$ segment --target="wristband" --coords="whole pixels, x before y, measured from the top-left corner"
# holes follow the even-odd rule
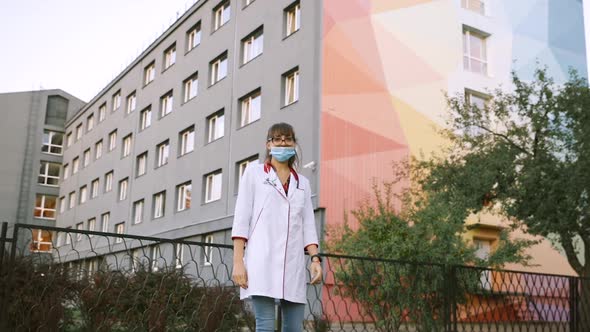
[[[320,255],[318,254],[313,254],[315,255],[311,255],[310,258],[313,263],[313,258],[318,258],[318,259],[321,264],[322,260],[322,259]]]

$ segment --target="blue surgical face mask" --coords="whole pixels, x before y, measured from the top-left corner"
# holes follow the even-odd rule
[[[270,155],[274,157],[277,161],[282,162],[284,162],[288,160],[296,154],[296,152],[294,147],[271,147]]]

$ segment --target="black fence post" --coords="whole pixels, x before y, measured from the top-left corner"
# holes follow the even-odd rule
[[[579,305],[578,288],[579,290],[578,278],[574,277],[570,277],[569,280],[569,332],[578,332],[578,328],[580,320],[579,321],[579,316],[578,303]]]
[[[443,314],[444,332],[457,332],[457,322],[456,313],[457,297],[456,290],[457,292],[456,270],[456,266],[448,266],[444,265],[444,280],[443,284],[445,288],[444,293],[444,303]]]
[[[2,222],[2,227],[0,233],[0,273],[2,268],[2,267],[4,259],[6,240],[7,231],[8,223],[6,222]]]

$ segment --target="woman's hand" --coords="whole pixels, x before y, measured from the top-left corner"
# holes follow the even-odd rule
[[[242,288],[247,289],[248,287],[248,279],[246,270],[243,261],[234,262],[234,263],[232,275],[232,279],[236,284]]]
[[[319,284],[322,280],[323,276],[321,263],[317,261],[313,261],[310,265],[311,281],[309,282],[313,285],[314,284]]]

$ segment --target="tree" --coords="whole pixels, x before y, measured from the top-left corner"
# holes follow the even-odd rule
[[[433,191],[463,207],[470,212],[478,212],[486,209],[490,202],[516,227],[523,227],[528,233],[552,238],[561,245],[571,267],[582,277],[590,277],[590,175],[590,90],[585,80],[572,71],[567,83],[558,86],[543,68],[536,70],[533,81],[525,82],[513,73],[513,89],[507,92],[499,88],[490,93],[490,99],[483,108],[473,106],[462,94],[448,98],[449,112],[447,127],[442,133],[450,140],[449,148],[436,158],[422,162],[420,166],[430,172],[428,178],[422,183],[427,191]],[[590,288],[589,282],[582,282],[582,313],[590,314],[589,306]]]
[[[353,224],[347,220],[343,228],[329,228],[326,249],[330,252],[358,256],[379,258],[379,261],[359,260],[350,259],[336,264],[335,281],[343,296],[353,298],[360,302],[365,314],[376,322],[376,328],[385,331],[399,330],[399,325],[411,320],[418,331],[437,331],[442,329],[449,285],[448,273],[451,266],[468,264],[499,267],[506,262],[524,262],[527,258],[523,253],[530,242],[522,240],[511,241],[504,235],[498,249],[485,262],[474,255],[475,249],[461,237],[465,230],[464,223],[468,215],[468,210],[456,204],[462,204],[462,200],[448,200],[448,194],[425,190],[423,184],[430,177],[427,169],[413,166],[409,163],[394,164],[395,181],[374,185],[374,197],[364,202],[350,213],[357,222]],[[476,269],[471,274],[462,276],[461,285],[471,289],[477,288],[481,277]],[[461,294],[459,289],[455,294]],[[411,185],[407,185],[409,178]]]

